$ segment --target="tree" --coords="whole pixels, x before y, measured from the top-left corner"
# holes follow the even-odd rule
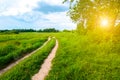
[[[48,29],[44,29],[43,32],[60,32],[54,28],[46,28]]]
[[[48,28],[41,30],[41,29],[37,31],[40,32],[59,32],[59,30],[57,30],[54,28]]]
[[[109,24],[110,28],[113,28],[115,25],[116,20],[119,20],[120,18],[120,0],[71,0],[70,3],[70,9],[68,13],[68,14],[73,21],[78,24],[81,23],[86,24],[82,26],[86,27],[85,26],[88,28],[86,29],[92,30],[96,28],[98,26],[100,26],[99,19],[100,21],[100,18],[104,17],[108,17],[110,25]],[[65,0],[65,2],[68,1],[70,0]],[[72,5],[74,6],[71,6]]]

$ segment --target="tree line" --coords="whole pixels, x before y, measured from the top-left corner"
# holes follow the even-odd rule
[[[60,31],[54,28],[47,28],[45,29],[41,29],[37,30],[31,29],[19,29],[7,30],[0,30],[0,33],[11,34],[9,33],[19,34],[21,32],[58,32]]]

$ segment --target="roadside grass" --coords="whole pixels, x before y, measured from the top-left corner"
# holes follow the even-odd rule
[[[46,35],[41,34],[29,33],[25,34],[27,33],[24,33],[21,35],[22,34],[18,35],[14,34],[16,35],[1,35],[4,36],[4,40],[8,40],[6,41],[0,42],[1,46],[0,47],[0,69],[2,69],[8,65],[12,62],[13,62],[19,59],[25,55],[28,54],[39,47],[42,46],[45,41],[47,41],[48,36]],[[13,37],[10,39],[10,37],[8,39],[7,36],[9,36]],[[12,39],[14,40],[11,40]]]
[[[37,52],[33,54],[29,57],[25,59],[11,69],[6,72],[0,76],[0,80],[31,80],[31,78],[34,74],[38,72],[40,68],[40,66],[43,62],[46,57],[48,56],[52,49],[55,45],[55,39],[52,38],[44,47]]]
[[[52,63],[53,63],[52,69],[49,74],[46,78],[46,80],[119,80],[120,78],[119,73],[120,75],[120,43],[114,35],[110,33],[106,32],[97,32],[97,33],[93,31],[94,32],[89,32],[85,35],[83,35],[75,33],[67,33],[53,34],[58,38],[59,42],[59,48],[57,52],[56,56]]]
[[[35,35],[33,33],[20,33],[20,34],[0,34],[0,44],[2,42],[12,41],[12,40],[25,40],[25,39],[30,39],[33,38],[38,35]],[[34,36],[33,35],[34,35]]]

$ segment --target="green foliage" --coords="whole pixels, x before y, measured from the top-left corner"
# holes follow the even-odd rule
[[[7,34],[19,34],[21,32],[36,32],[36,30],[32,29],[14,29],[12,30],[0,30],[0,33]]]
[[[47,28],[45,29],[41,30],[43,29],[38,30],[30,29],[19,29],[7,30],[0,30],[0,33],[1,35],[4,34],[2,35],[7,34],[18,34],[24,32],[58,32],[60,31],[54,28]]]
[[[77,30],[76,28],[77,33],[82,34],[80,35],[85,35],[87,31],[87,29],[85,29],[83,25],[85,25],[83,23],[79,23],[77,26]]]
[[[41,29],[37,31],[40,32],[59,32],[59,30],[57,30],[54,28],[48,28],[41,30]]]
[[[15,30],[0,30],[0,33],[5,34],[19,34],[19,32]]]
[[[0,76],[0,80],[31,80],[31,78],[34,74],[38,72],[40,68],[40,66],[43,62],[46,57],[47,57],[54,46],[55,44],[55,39],[53,39],[49,41],[46,46],[45,46],[37,52],[33,54],[29,57],[25,59],[11,69],[2,75]]]
[[[120,32],[120,23],[115,27],[114,32],[115,34],[119,36]]]
[[[73,5],[70,9],[68,13],[68,14],[71,18],[72,20],[78,24],[81,23],[86,24],[82,26],[87,27],[87,29],[92,30],[96,28],[96,27],[100,27],[100,21],[99,21],[101,17],[108,17],[109,21],[109,25],[110,29],[113,29],[114,25],[115,27],[116,20],[119,20],[120,18],[120,0],[72,0],[70,3],[70,5]],[[64,0],[67,1],[69,0]]]

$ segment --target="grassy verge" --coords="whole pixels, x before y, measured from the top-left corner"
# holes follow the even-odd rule
[[[34,74],[38,72],[40,68],[40,66],[43,62],[46,57],[47,57],[54,46],[55,44],[55,39],[51,39],[43,48],[29,57],[22,61],[11,69],[5,73],[0,76],[0,80],[31,80],[31,78]]]
[[[25,55],[28,54],[33,51],[39,47],[46,41],[47,41],[48,35],[41,33],[37,34],[39,33],[23,33],[19,34],[5,34],[1,35],[0,33],[0,70],[4,68],[10,64],[11,63],[18,60],[19,59]]]
[[[24,40],[18,41],[20,40],[17,41],[15,40],[11,42],[11,41],[8,43],[3,43],[5,44],[1,46],[0,51],[0,69],[1,69],[5,67],[12,62],[13,62],[19,59],[24,56],[24,55],[29,53],[41,46],[42,46],[42,45],[46,40],[47,42],[47,37],[43,37],[45,38],[35,38],[28,40]]]
[[[97,33],[91,32],[85,35],[81,35],[73,33],[64,33],[56,34],[57,39],[58,37],[59,43],[59,48],[56,55],[55,59],[53,61],[53,65],[52,69],[49,74],[46,78],[46,80],[120,80],[120,75],[119,77],[120,71],[120,43],[118,39],[117,39],[109,33]]]

